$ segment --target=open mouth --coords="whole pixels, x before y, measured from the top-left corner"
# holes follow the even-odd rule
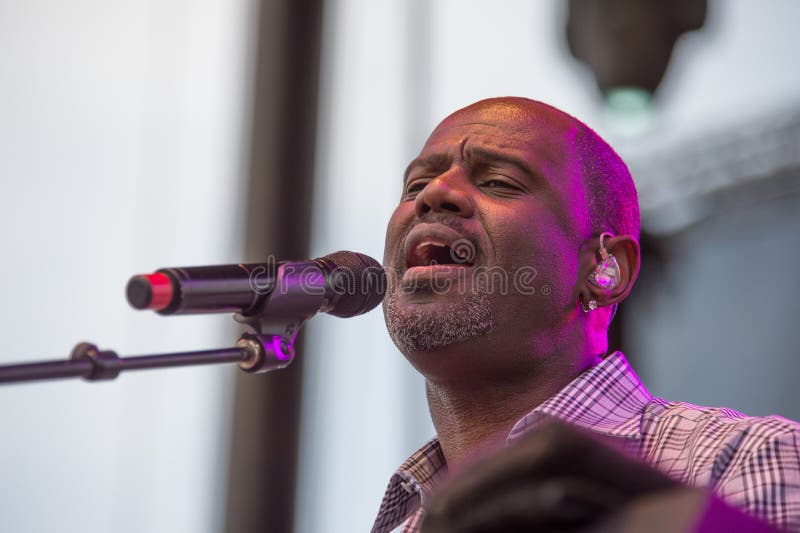
[[[440,240],[423,239],[410,248],[407,258],[407,268],[441,265],[462,266],[473,266],[475,257],[475,248],[469,241],[462,239],[452,243],[448,243]]]

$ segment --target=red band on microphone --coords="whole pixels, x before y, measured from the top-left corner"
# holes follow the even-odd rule
[[[168,276],[162,273],[155,273],[142,276],[149,281],[151,288],[151,298],[147,308],[153,310],[162,310],[169,306],[172,300],[174,292],[173,285]]]

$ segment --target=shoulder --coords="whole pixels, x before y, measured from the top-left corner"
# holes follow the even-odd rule
[[[777,525],[797,527],[800,523],[800,424],[779,416],[752,417],[728,408],[702,407],[684,403],[654,399],[644,410],[642,424],[643,431],[642,454],[647,461],[673,477],[687,483],[711,488],[723,499]]]
[[[702,434],[716,439],[728,433],[734,434],[749,435],[754,439],[769,438],[776,434],[789,434],[800,430],[800,423],[775,415],[756,417],[746,415],[736,410],[724,407],[705,407],[682,402],[670,402],[656,397],[648,403],[644,410],[642,423],[643,429],[649,433],[663,433],[667,431],[677,431],[698,436]]]
[[[712,484],[720,478],[733,459],[747,456],[777,440],[797,440],[800,424],[776,415],[760,417],[747,416],[735,410],[722,407],[705,407],[679,402],[669,402],[656,397],[645,407],[642,417],[643,456],[652,463],[665,463],[677,471],[684,471],[680,477],[685,481],[696,482],[701,480],[691,478],[690,472],[684,472],[688,466],[694,470],[713,467],[712,476],[706,484]]]

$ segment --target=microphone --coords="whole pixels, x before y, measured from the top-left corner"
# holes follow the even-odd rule
[[[164,315],[232,312],[246,317],[267,314],[314,314],[319,311],[345,318],[367,313],[381,302],[386,291],[386,273],[376,260],[364,254],[346,251],[340,251],[312,260],[257,263],[208,266],[162,268],[151,274],[135,275],[128,282],[126,292],[128,301],[134,309],[153,310]]]

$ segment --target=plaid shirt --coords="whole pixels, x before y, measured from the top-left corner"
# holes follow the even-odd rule
[[[579,376],[563,389],[517,422],[510,432],[507,442],[511,442],[534,429],[544,418],[555,417],[590,430],[634,453],[673,478],[689,485],[709,487],[725,501],[778,527],[800,531],[800,425],[778,416],[749,417],[728,408],[711,408],[653,398],[641,383],[622,353],[616,351]],[[393,475],[385,494],[372,533],[384,533],[400,526],[403,533],[419,532],[426,499],[436,488],[446,470],[446,464],[438,439],[434,438],[410,457]]]

